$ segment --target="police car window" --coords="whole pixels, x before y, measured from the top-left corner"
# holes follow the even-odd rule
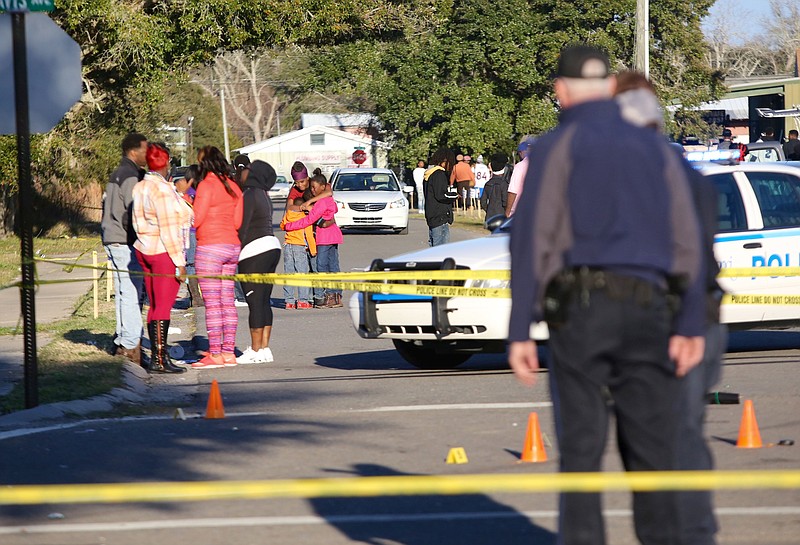
[[[760,206],[765,228],[793,227],[800,226],[800,178],[790,174],[763,172],[748,172],[746,173]]]
[[[718,214],[717,219],[719,232],[738,231],[747,229],[747,225],[743,202],[735,180],[732,174],[720,174],[707,176],[714,184],[717,190],[718,196]]]

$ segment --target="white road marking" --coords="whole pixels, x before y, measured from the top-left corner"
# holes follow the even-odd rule
[[[324,517],[320,516],[253,517],[227,518],[185,519],[106,523],[84,523],[66,524],[56,523],[45,525],[11,526],[0,527],[0,535],[71,533],[141,531],[195,528],[254,527],[319,525],[415,522],[446,520],[503,519],[523,517],[533,520],[545,518],[552,519],[557,518],[558,514],[557,510],[478,512],[471,513],[457,512],[414,514],[357,515]],[[719,508],[715,510],[717,516],[775,516],[800,515],[800,506],[775,506],[773,507],[749,507]],[[627,509],[604,510],[604,516],[608,518],[632,517],[632,511]]]
[[[356,409],[352,412],[392,412],[415,411],[452,410],[465,410],[506,409],[537,408],[551,407],[553,402],[520,402],[516,403],[471,403],[449,404],[425,405],[387,406],[367,409]]]
[[[349,409],[337,412],[352,412],[356,413],[371,412],[394,412],[417,411],[452,410],[521,409],[540,408],[552,407],[552,402],[519,402],[517,403],[475,403],[424,405],[387,406],[362,409]],[[0,432],[0,441],[40,433],[65,430],[81,426],[88,426],[117,423],[173,420],[175,416],[155,415],[143,416],[87,420],[40,427],[22,428]],[[260,411],[256,412],[226,413],[226,419],[234,418],[266,416],[275,416],[276,413],[269,411]],[[204,418],[202,413],[185,413],[186,419],[195,419]]]

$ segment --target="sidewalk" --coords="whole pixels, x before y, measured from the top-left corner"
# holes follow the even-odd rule
[[[0,416],[0,428],[7,428],[40,420],[58,418],[68,414],[86,414],[111,410],[116,403],[144,401],[149,389],[150,375],[140,367],[126,362],[123,371],[123,388],[116,389],[109,394],[91,399],[52,404]],[[92,289],[92,269],[76,268],[69,271],[61,264],[37,262],[36,266],[39,278],[47,280],[63,280],[86,279],[86,281],[38,285],[35,295],[35,317],[38,325],[70,318],[77,300]],[[0,290],[0,327],[19,328],[16,335],[0,335],[0,396],[7,394],[17,383],[22,382],[24,374],[24,339],[19,287]],[[170,334],[170,344],[180,344],[189,349],[194,328],[194,318],[192,309],[173,312],[173,327],[181,330]],[[39,350],[51,340],[48,336],[37,334],[36,344]],[[103,277],[100,282],[100,297],[105,297],[106,281]],[[104,265],[106,257],[101,248],[97,260]],[[78,263],[91,265],[91,256],[85,256]]]

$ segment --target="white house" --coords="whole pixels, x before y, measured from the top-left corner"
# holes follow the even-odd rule
[[[251,160],[262,160],[271,164],[279,174],[288,178],[292,164],[298,160],[305,164],[310,174],[318,166],[327,177],[334,169],[342,167],[358,167],[351,158],[356,150],[363,150],[368,157],[362,166],[387,168],[387,153],[391,146],[378,140],[319,125],[315,125],[287,133],[235,150],[238,153],[246,154]]]

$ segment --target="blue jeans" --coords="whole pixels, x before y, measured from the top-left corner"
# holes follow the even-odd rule
[[[449,243],[450,237],[449,224],[445,223],[443,225],[429,229],[429,244],[431,247]]]
[[[196,248],[197,244],[196,239],[196,233],[193,228],[190,232],[190,242],[189,246],[186,250],[186,270],[187,274],[192,275],[196,274],[195,261]]]
[[[424,193],[422,185],[416,185],[417,205],[417,209],[424,212],[425,204],[425,200]]]
[[[310,271],[314,273],[320,272],[318,266],[318,256],[311,256],[309,253],[307,257],[309,263]],[[313,288],[313,297],[316,302],[322,302],[324,298],[324,294],[325,290],[322,288]],[[317,246],[318,252],[319,250],[319,246]]]
[[[140,298],[143,286],[143,279],[141,266],[136,258],[133,248],[125,244],[113,244],[104,246],[108,257],[112,264],[115,295],[116,325],[116,336],[114,343],[128,349],[133,349],[139,345],[143,331]],[[129,271],[140,274],[129,274]]]
[[[285,244],[283,256],[285,273],[309,273],[309,257],[308,252],[305,246],[294,244]],[[311,303],[312,291],[311,287],[298,287],[286,285],[283,287],[285,303],[293,303],[297,300]],[[298,297],[295,299],[296,292]]]
[[[318,271],[324,273],[333,273],[340,272],[338,247],[337,243],[332,245],[318,245],[317,248],[318,252],[317,257],[317,261]],[[335,294],[341,294],[343,290],[324,288],[324,295]]]

